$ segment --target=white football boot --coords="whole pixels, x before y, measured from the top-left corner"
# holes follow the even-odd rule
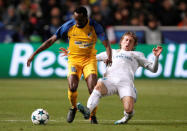
[[[124,113],[124,117],[121,119],[116,121],[114,124],[118,125],[119,124],[124,124],[128,122],[133,116],[134,115],[134,111],[130,114],[129,114],[125,112]]]

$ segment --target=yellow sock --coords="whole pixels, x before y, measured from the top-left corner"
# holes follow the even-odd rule
[[[71,92],[68,88],[68,98],[72,106],[72,108],[76,108],[77,100],[78,92],[77,91],[73,92]]]
[[[90,116],[96,116],[97,108],[96,106],[92,112],[91,112]]]

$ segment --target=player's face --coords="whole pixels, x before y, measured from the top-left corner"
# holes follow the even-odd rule
[[[87,17],[83,16],[83,14],[79,14],[75,12],[74,14],[74,18],[76,22],[76,26],[80,28],[82,28],[87,22]]]
[[[132,36],[128,35],[125,35],[123,39],[120,44],[121,44],[121,48],[126,51],[132,51],[134,47],[135,41]]]

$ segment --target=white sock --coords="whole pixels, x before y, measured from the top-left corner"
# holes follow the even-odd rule
[[[99,99],[101,98],[101,94],[100,91],[94,89],[87,102],[87,109],[88,107],[91,113],[95,107],[99,104]]]
[[[128,118],[133,116],[134,114],[134,109],[131,114],[130,112],[130,114],[124,111],[124,115]]]

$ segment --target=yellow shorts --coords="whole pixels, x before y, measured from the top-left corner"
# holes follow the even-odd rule
[[[72,74],[76,74],[80,80],[82,74],[83,74],[85,79],[91,74],[96,74],[97,76],[97,61],[95,56],[93,57],[89,58],[91,57],[77,58],[71,58],[69,59],[68,57],[68,76],[70,76]]]

